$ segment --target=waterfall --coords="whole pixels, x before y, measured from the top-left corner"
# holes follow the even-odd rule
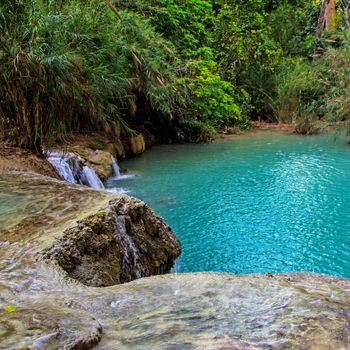
[[[113,176],[112,180],[121,180],[133,178],[136,175],[132,174],[124,174],[122,175],[120,171],[120,168],[114,156],[112,154],[111,156],[112,162],[112,166],[114,174],[114,178]]]
[[[132,238],[128,235],[126,227],[125,218],[124,216],[117,216],[115,220],[116,231],[120,235],[121,239],[121,244],[123,255],[122,261],[123,267],[122,272],[127,280],[132,280],[136,278],[141,278],[143,274],[143,269],[139,256],[138,251]]]
[[[112,154],[111,156],[112,162],[112,166],[115,177],[115,179],[117,179],[121,178],[121,175],[119,166],[114,156]]]
[[[98,189],[105,189],[105,187],[100,179],[92,168],[87,166],[83,166],[82,173],[82,183],[90,187]]]
[[[102,190],[106,189],[104,185],[92,167],[87,166],[84,159],[83,159],[78,155],[71,153],[58,152],[52,151],[54,152],[48,152],[48,160],[53,166],[58,174],[66,181],[70,183],[86,185],[93,188]],[[113,172],[115,176],[110,179],[117,180],[128,179],[135,176],[131,174],[121,175],[119,166],[115,158],[111,154]],[[121,193],[127,193],[128,191],[123,188],[115,187],[106,190],[110,192]]]
[[[83,159],[79,156],[71,153],[55,152],[48,152],[48,160],[53,166],[58,174],[66,181],[70,183],[77,184],[82,184],[98,189],[105,189],[104,185],[97,175],[95,171],[90,167],[84,164]]]
[[[68,153],[58,152],[50,152],[48,155],[48,160],[53,166],[58,174],[65,180],[70,183],[77,183],[72,169],[70,163],[71,158],[72,160],[72,155]]]

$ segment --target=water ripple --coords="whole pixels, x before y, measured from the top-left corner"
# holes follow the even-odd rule
[[[227,271],[237,273],[266,272],[310,271],[335,274],[350,277],[350,149],[343,136],[335,137],[331,135],[312,137],[273,135],[267,133],[228,141],[219,141],[210,145],[158,146],[140,157],[126,161],[123,165],[140,175],[136,178],[123,181],[123,187],[131,190],[133,194],[145,200],[167,220],[177,233],[183,243],[183,253],[176,267],[177,271]]]

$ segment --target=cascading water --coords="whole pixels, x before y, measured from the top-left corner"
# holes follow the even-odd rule
[[[123,257],[122,261],[123,265],[123,270],[126,278],[131,280],[137,278],[141,278],[143,274],[143,269],[139,256],[138,251],[133,240],[129,235],[126,228],[125,217],[123,216],[117,216],[115,219],[115,225],[116,229],[120,235],[121,239],[121,244],[123,253]]]
[[[132,174],[121,174],[119,165],[118,164],[116,158],[112,155],[111,154],[112,166],[114,176],[111,177],[107,183],[107,190],[111,192],[124,193],[129,193],[130,191],[120,187],[109,186],[110,184],[114,185],[113,181],[117,181],[122,180],[133,178],[135,176]]]
[[[81,157],[72,153],[57,152],[53,151],[48,153],[48,160],[53,166],[58,174],[69,183],[86,185],[93,188],[102,190],[106,189],[104,185],[92,167],[89,167]],[[134,177],[132,174],[122,175],[116,159],[111,155],[114,176],[110,180],[119,180],[128,179]],[[106,190],[111,192],[120,193],[127,193],[128,191],[123,188],[113,187]]]
[[[82,170],[82,183],[90,187],[98,189],[105,189],[105,187],[100,179],[92,168],[85,165]]]
[[[120,169],[118,164],[114,156],[112,154],[111,157],[112,161],[112,165],[113,171],[115,176],[114,177],[115,179],[119,179],[121,176]]]
[[[65,180],[70,183],[77,183],[76,179],[74,175],[73,170],[71,166],[72,155],[70,153],[56,152],[50,152],[48,155],[48,160],[53,166],[58,174]]]
[[[111,156],[112,162],[112,166],[114,174],[114,178],[113,176],[112,180],[121,180],[133,178],[135,176],[132,174],[121,174],[119,165],[118,164],[114,156],[112,154]]]
[[[84,164],[83,159],[79,156],[71,153],[55,152],[50,152],[48,155],[48,160],[53,166],[57,172],[62,178],[68,182],[75,184],[83,184],[93,188],[100,189],[105,189],[104,185],[97,175],[95,171],[90,167]]]

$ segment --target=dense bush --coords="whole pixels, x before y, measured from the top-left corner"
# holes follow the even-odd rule
[[[178,63],[171,45],[160,36],[146,20],[131,12],[114,13],[102,2],[67,2],[67,5],[41,5],[36,1],[8,1],[1,4],[0,28],[3,34],[0,39],[2,48],[0,52],[0,113],[2,127],[19,145],[39,150],[43,138],[72,131],[91,129],[98,129],[102,122],[116,119],[128,124],[137,109],[137,100],[142,97],[157,113],[169,118],[182,102],[184,93],[174,74]]]
[[[191,0],[187,1],[171,0],[154,0],[146,1],[121,1],[122,8],[132,9],[151,21],[155,28],[176,47],[178,56],[182,63],[182,67],[178,75],[180,82],[186,86],[188,99],[179,123],[176,134],[180,140],[207,140],[213,137],[215,129],[230,125],[246,126],[248,115],[246,105],[249,97],[239,91],[233,81],[225,80],[221,67],[217,62],[217,53],[213,50],[215,38],[215,27],[217,23],[211,1],[205,0]]]
[[[302,58],[291,60],[280,70],[277,76],[277,93],[275,99],[276,116],[278,120],[285,121],[305,122],[309,123],[321,120],[329,122],[344,121],[350,119],[350,82],[349,78],[350,70],[350,53],[349,49],[350,43],[349,39],[350,33],[344,32],[342,38],[342,46],[335,48],[328,47],[323,56],[316,60],[310,61]]]
[[[206,24],[211,22],[212,7],[208,1],[183,2],[179,5],[172,1],[136,2],[131,5],[126,2],[120,11],[110,2],[96,1],[50,2],[7,0],[0,5],[1,50],[0,55],[0,123],[7,139],[19,145],[40,151],[43,140],[62,136],[72,131],[99,130],[105,122],[118,120],[127,128],[135,123],[141,123],[146,119],[152,123],[161,123],[162,127],[176,127],[173,133],[187,139],[188,125],[202,125],[204,134],[208,135],[209,125],[219,127],[227,123],[232,124],[241,120],[240,108],[235,104],[235,88],[219,75],[213,55],[202,54],[210,51],[211,39]]]
[[[2,136],[14,144],[41,151],[42,143],[75,132],[103,129],[106,123],[118,121],[127,132],[143,123],[165,138],[195,142],[210,140],[216,131],[228,127],[247,127],[250,118],[293,121],[304,120],[342,120],[348,118],[349,102],[349,73],[348,34],[343,31],[344,22],[339,21],[343,36],[336,39],[336,47],[327,47],[327,39],[315,37],[320,1],[294,0],[161,0],[67,1],[3,0],[0,5],[0,119]],[[325,53],[319,60],[310,60],[317,47]]]

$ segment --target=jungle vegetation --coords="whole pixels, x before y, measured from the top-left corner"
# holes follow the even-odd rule
[[[86,0],[1,0],[0,6],[0,122],[2,137],[12,144],[41,152],[43,143],[63,137],[70,133],[102,130],[106,123],[121,125],[124,133],[131,133],[139,125],[143,125],[156,135],[167,140],[194,142],[207,141],[214,137],[216,131],[228,128],[247,128],[251,119],[308,123],[315,120],[345,120],[349,118],[350,96],[349,70],[350,62],[349,1],[319,0],[118,0],[111,1]]]

